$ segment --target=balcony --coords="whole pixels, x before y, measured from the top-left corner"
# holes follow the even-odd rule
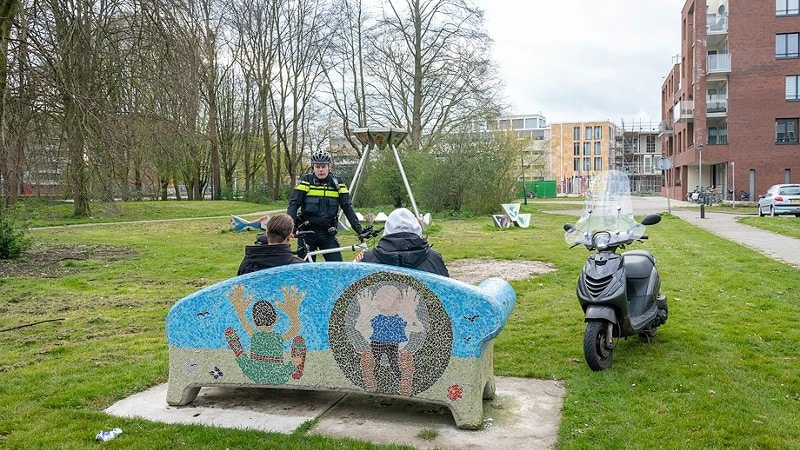
[[[728,33],[728,13],[714,13],[712,14],[706,14],[706,30],[708,34]]]
[[[674,133],[673,123],[664,122],[660,122],[658,128],[658,135],[659,137],[666,136],[672,136]]]
[[[707,98],[706,107],[706,112],[708,116],[717,117],[727,117],[727,99],[711,98]]]
[[[724,73],[731,73],[731,54],[727,53],[721,54],[709,54],[707,57],[707,74]]]
[[[727,13],[721,13],[719,14],[708,14],[706,17],[706,24],[707,46],[710,48],[716,47],[727,38],[728,30],[728,17]]]
[[[682,122],[693,122],[694,106],[694,102],[690,100],[691,101],[681,101],[676,104],[673,113],[673,123]]]

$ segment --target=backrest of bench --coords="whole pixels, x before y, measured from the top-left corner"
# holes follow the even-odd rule
[[[283,333],[293,326],[298,327],[308,351],[335,351],[347,341],[351,347],[355,341],[368,341],[378,323],[404,323],[407,340],[413,335],[417,339],[404,345],[429,346],[428,351],[439,353],[446,352],[461,358],[479,358],[484,344],[500,332],[515,304],[516,296],[512,287],[502,279],[490,278],[476,286],[425,272],[391,266],[365,263],[319,263],[289,265],[255,272],[226,280],[205,288],[178,301],[170,310],[166,324],[169,347],[218,349],[227,348],[226,330],[232,326],[237,331],[245,348],[249,347],[248,336],[241,329],[240,321],[232,304],[232,296],[248,303],[245,316],[252,319],[253,305],[259,301],[271,302],[278,317],[273,331]],[[303,296],[295,319],[284,311],[290,295]]]

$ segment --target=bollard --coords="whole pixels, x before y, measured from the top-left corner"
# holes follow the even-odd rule
[[[700,205],[700,218],[703,219],[705,218],[705,202],[702,202]]]

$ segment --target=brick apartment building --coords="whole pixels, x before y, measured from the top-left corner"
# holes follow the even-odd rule
[[[673,169],[667,171],[662,194],[667,195],[668,183],[676,188],[670,190],[673,197],[682,199],[698,185],[715,186],[730,200],[729,189],[735,188],[738,196],[745,190],[752,200],[765,193],[770,184],[800,182],[800,143],[798,139],[798,121],[800,117],[800,13],[797,0],[758,1],[748,0],[690,0],[685,3],[681,15],[681,54],[674,58],[673,65],[662,86],[662,119],[660,134],[663,154],[672,160]]]

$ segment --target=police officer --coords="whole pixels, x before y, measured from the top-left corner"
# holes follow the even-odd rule
[[[309,251],[322,250],[340,247],[339,243],[335,236],[337,231],[339,207],[343,210],[354,231],[360,235],[363,231],[351,203],[347,187],[340,178],[330,172],[332,161],[330,153],[323,150],[316,150],[311,157],[311,162],[313,173],[303,175],[291,194],[287,210],[288,214],[294,218],[296,225],[308,221],[308,226],[303,228],[314,232],[303,237]],[[323,255],[326,261],[343,261],[341,251]]]

